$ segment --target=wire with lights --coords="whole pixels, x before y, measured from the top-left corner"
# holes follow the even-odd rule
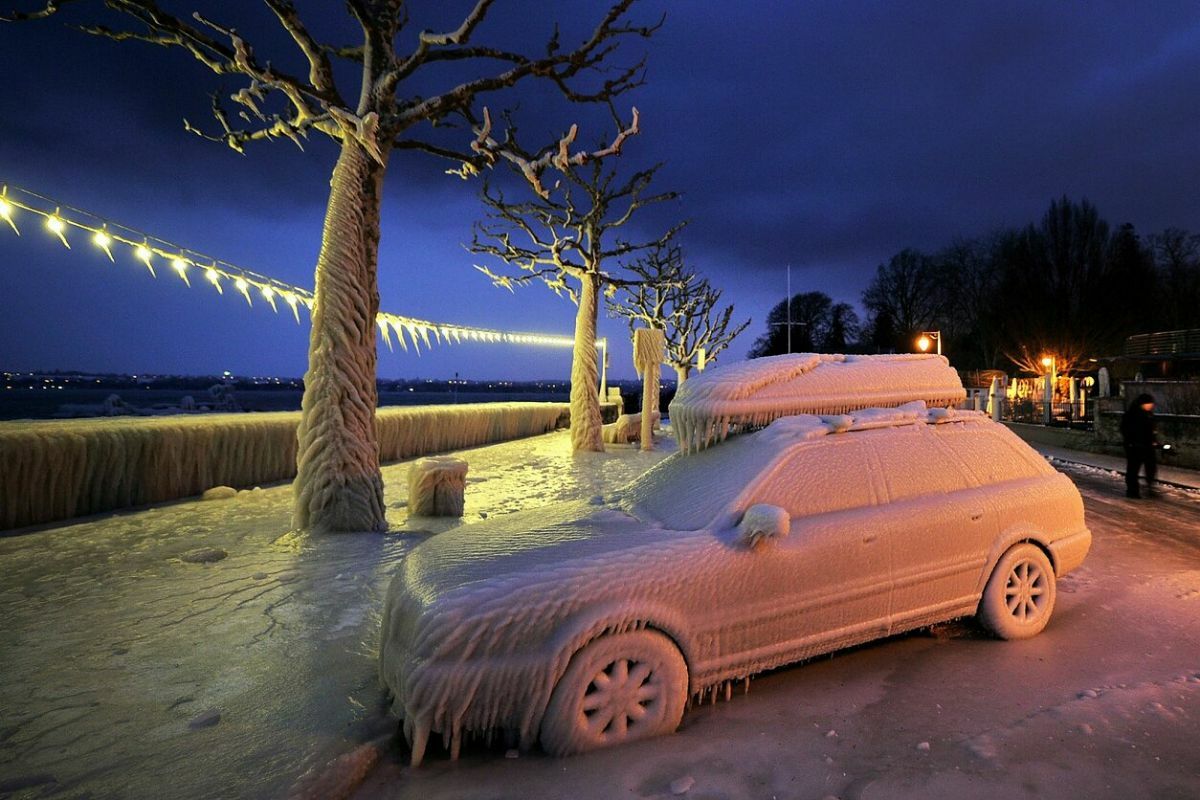
[[[156,262],[167,265],[188,288],[192,286],[189,274],[200,274],[220,295],[230,285],[253,307],[252,295],[258,295],[278,314],[277,300],[282,300],[291,310],[296,321],[300,322],[300,308],[313,309],[314,296],[312,291],[197,252],[62,203],[38,193],[3,183],[0,187],[0,218],[20,237],[16,212],[21,211],[43,218],[43,225],[66,249],[73,249],[67,233],[73,228],[89,235],[91,243],[102,251],[112,263],[118,262],[113,251],[116,244],[127,247],[136,261],[144,266],[152,277],[157,278]],[[429,321],[381,311],[376,315],[376,323],[389,350],[393,350],[392,334],[406,353],[410,345],[419,355],[421,343],[430,349],[434,343],[480,342],[571,347],[575,344],[572,336],[516,332]],[[606,339],[597,339],[596,347],[606,349]]]

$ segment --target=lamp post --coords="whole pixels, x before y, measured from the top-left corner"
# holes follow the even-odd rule
[[[1052,407],[1054,394],[1056,371],[1056,358],[1052,355],[1042,356],[1041,365],[1050,371],[1046,374],[1044,392],[1044,425],[1050,425],[1053,419],[1053,411]]]
[[[1048,369],[1052,382],[1056,380],[1056,358],[1052,355],[1047,355],[1041,358],[1041,362],[1042,366]]]
[[[933,331],[924,331],[917,342],[917,347],[924,353],[928,352],[931,346],[936,342],[936,353],[942,356],[942,343],[940,329]]]
[[[599,392],[599,397],[601,402],[607,402],[607,369],[609,365],[609,355],[607,338],[603,337],[596,340],[596,345],[600,352],[600,358],[601,374]]]

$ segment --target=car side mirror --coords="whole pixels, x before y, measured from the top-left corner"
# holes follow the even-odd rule
[[[766,504],[757,504],[749,507],[745,512],[738,526],[738,539],[750,549],[754,549],[767,540],[786,537],[790,528],[790,516],[787,511],[777,506]]]

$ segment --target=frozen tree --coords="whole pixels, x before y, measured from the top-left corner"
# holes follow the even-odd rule
[[[712,362],[750,323],[749,319],[731,327],[734,306],[728,305],[718,311],[722,291],[712,287],[708,280],[685,266],[681,248],[675,243],[652,248],[643,256],[627,266],[642,282],[621,288],[608,302],[610,314],[627,319],[631,330],[639,323],[666,331],[666,361],[675,370],[678,384],[685,381],[693,368],[699,365],[701,351],[706,363]]]
[[[511,200],[501,191],[486,183],[481,197],[488,210],[488,221],[477,224],[470,250],[475,253],[492,256],[508,266],[500,273],[485,265],[476,265],[496,285],[510,290],[540,281],[560,296],[565,296],[577,305],[571,377],[570,424],[574,451],[603,451],[603,436],[597,387],[598,371],[595,344],[599,297],[637,283],[637,278],[623,278],[613,272],[625,258],[670,241],[681,226],[670,228],[659,239],[633,242],[622,234],[639,209],[678,197],[676,192],[650,193],[650,185],[658,166],[639,171],[624,179],[597,158],[583,164],[557,163],[563,180],[549,189],[529,181],[534,190],[528,199]],[[515,170],[523,174],[527,155],[510,159]],[[627,131],[636,131],[637,115]],[[520,153],[510,139],[508,149]]]
[[[104,14],[116,22],[72,19],[85,32],[119,41],[134,40],[183,50],[218,76],[240,78],[242,87],[226,99],[214,96],[215,129],[209,134],[187,123],[187,129],[240,151],[250,143],[284,137],[299,145],[312,133],[324,134],[339,143],[315,275],[315,295],[295,481],[294,523],[315,530],[378,530],[386,527],[374,419],[376,404],[376,317],[379,301],[376,275],[383,179],[393,150],[417,150],[450,160],[465,177],[509,155],[504,144],[491,138],[488,114],[478,108],[482,98],[533,77],[548,83],[571,102],[606,102],[642,82],[642,61],[616,68],[609,63],[623,38],[650,36],[657,27],[631,24],[626,15],[634,0],[615,0],[576,46],[563,47],[557,27],[538,55],[475,41],[494,0],[475,0],[456,28],[441,33],[414,30],[405,0],[347,0],[344,6],[361,38],[345,47],[323,42],[309,29],[292,0],[262,0],[266,9],[282,28],[293,49],[268,60],[244,35],[245,29],[197,12],[188,18],[168,12],[152,0],[106,0]],[[583,160],[571,151],[575,129],[542,155],[523,159],[526,179],[540,187],[539,176],[554,161]],[[8,21],[54,17],[65,7],[101,6],[97,0],[46,0],[40,9],[10,13]],[[476,136],[458,142],[432,129],[458,121],[471,124]],[[216,3],[219,11],[247,15],[247,4]],[[305,65],[299,73],[276,66],[291,61]]]

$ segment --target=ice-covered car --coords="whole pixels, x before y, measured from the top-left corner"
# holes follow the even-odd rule
[[[463,526],[430,538],[410,552],[390,586],[383,622],[381,673],[419,764],[431,733],[442,733],[454,757],[464,735],[505,736],[523,748],[539,741],[550,754],[568,754],[673,731],[689,699],[723,691],[756,673],[890,634],[972,614],[1001,639],[1039,634],[1054,611],[1056,578],[1081,564],[1091,544],[1079,494],[1070,481],[1003,426],[978,413],[926,408],[921,402],[835,416],[795,415],[691,455],[672,455],[601,506],[569,503]]]

